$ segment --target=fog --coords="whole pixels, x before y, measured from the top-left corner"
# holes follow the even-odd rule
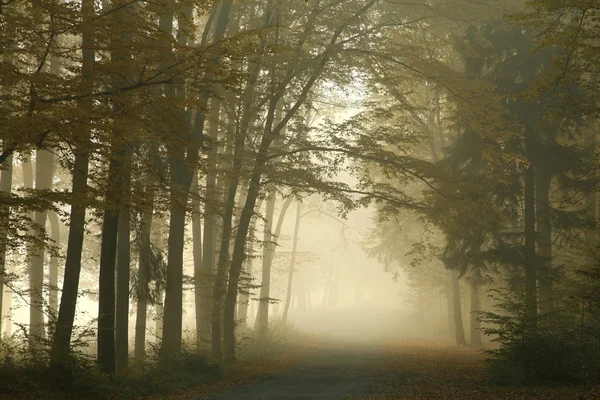
[[[270,400],[302,399],[495,398],[595,398],[600,380],[600,10],[593,0],[143,0],[0,0],[0,398],[34,398]]]

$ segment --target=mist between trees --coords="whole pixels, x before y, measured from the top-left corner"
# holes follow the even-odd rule
[[[358,310],[374,315],[381,310],[398,309],[388,335],[446,338],[486,349],[498,376],[516,380],[595,380],[600,370],[600,270],[598,242],[598,137],[599,9],[594,1],[348,0],[179,1],[8,0],[0,2],[0,269],[2,358],[68,375],[92,359],[103,373],[140,368],[156,361],[165,368],[193,354],[216,363],[234,363],[248,339],[265,352],[272,342],[271,327],[289,324],[325,332],[329,313],[350,326],[365,323]]]

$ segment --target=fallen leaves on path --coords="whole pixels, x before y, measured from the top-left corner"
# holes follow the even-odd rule
[[[492,385],[489,380],[484,356],[481,352],[470,347],[436,343],[405,343],[386,344],[386,353],[390,357],[382,361],[381,370],[373,382],[376,395],[360,398],[360,400],[383,400],[462,399],[480,399],[501,400],[510,399],[585,400],[600,399],[600,387],[564,386],[553,386],[517,387]]]

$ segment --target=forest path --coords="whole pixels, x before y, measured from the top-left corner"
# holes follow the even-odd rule
[[[380,367],[383,360],[388,359],[382,348],[372,345],[359,344],[348,342],[329,342],[306,351],[289,371],[263,380],[234,387],[206,400],[330,400],[359,398],[370,395],[374,392],[373,384],[375,376],[381,373]]]
[[[371,344],[327,341],[310,346],[290,368],[283,372],[256,381],[235,386],[214,396],[202,399],[211,400],[390,400],[429,399],[460,400],[474,399],[501,400],[511,399],[534,400],[600,400],[600,386],[549,385],[545,386],[525,386],[491,384],[483,354],[476,349],[466,346],[457,346],[447,343],[407,340],[403,341]]]

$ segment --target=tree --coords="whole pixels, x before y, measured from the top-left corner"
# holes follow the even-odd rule
[[[72,192],[68,244],[62,293],[52,346],[51,364],[57,367],[65,368],[70,349],[70,340],[73,327],[81,267],[81,259],[85,222],[88,171],[89,163],[89,152],[91,123],[83,125],[83,129],[75,145],[75,159],[73,173],[73,188]],[[93,0],[82,0],[82,14],[83,18],[82,39],[82,81],[81,92],[84,97],[79,102],[82,114],[86,115],[91,111],[93,104],[90,96],[94,89],[95,61],[95,24],[93,20],[95,14]]]

